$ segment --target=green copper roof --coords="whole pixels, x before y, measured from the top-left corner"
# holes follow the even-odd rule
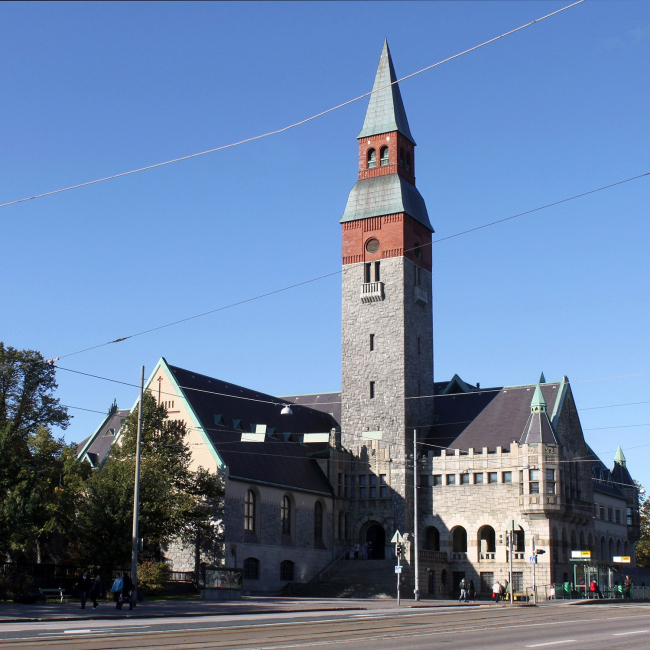
[[[339,219],[341,223],[385,215],[404,212],[433,232],[424,200],[415,186],[396,173],[359,180],[350,192],[343,217]]]
[[[542,412],[546,412],[547,408],[547,404],[543,395],[539,383],[536,387],[531,403],[531,412],[539,411]]]
[[[385,40],[379,63],[362,130],[357,137],[361,138],[389,132],[398,131],[412,142],[415,143],[410,131],[398,84],[393,82],[397,80],[387,42]]]
[[[543,384],[547,383],[543,371],[540,376],[539,383],[539,384]]]
[[[614,459],[615,463],[617,463],[623,466],[627,465],[626,464],[626,460],[620,445],[619,445],[617,449],[616,454]]]

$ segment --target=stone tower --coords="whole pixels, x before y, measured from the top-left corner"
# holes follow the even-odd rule
[[[431,226],[424,201],[415,186],[415,142],[411,134],[387,43],[383,48],[362,130],[359,134],[359,179],[350,193],[341,222],[343,257],[342,290],[342,445],[354,454],[349,480],[352,503],[352,535],[361,543],[374,536],[374,546],[397,527],[402,533],[412,531],[412,469],[408,468],[408,454],[412,453],[412,427],[431,425],[434,400],[425,398],[433,393],[433,353],[431,259]]]

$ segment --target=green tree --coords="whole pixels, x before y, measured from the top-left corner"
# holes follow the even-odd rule
[[[23,529],[26,519],[20,515],[26,511],[26,498],[25,487],[31,480],[33,488],[40,481],[40,475],[34,472],[30,476],[30,470],[36,468],[34,454],[38,453],[51,427],[67,428],[69,421],[67,411],[53,395],[57,387],[54,367],[46,362],[41,354],[32,350],[18,350],[0,343],[0,555],[4,555],[15,545],[25,550],[32,544],[36,544],[37,538],[29,538],[29,534]]]
[[[221,478],[202,468],[191,470],[192,452],[186,441],[187,429],[184,422],[168,419],[166,409],[147,393],[143,401],[143,425],[141,459],[139,534],[144,540],[145,553],[159,560],[162,547],[178,539],[187,544],[196,544],[200,539],[204,549],[214,555],[218,551],[214,541],[219,538],[217,526],[223,493]],[[128,416],[107,460],[102,467],[94,471],[86,486],[86,494],[79,511],[78,542],[79,560],[108,571],[130,560],[137,423],[137,409]]]
[[[640,509],[640,538],[636,545],[636,566],[643,568],[650,568],[650,498],[646,498]]]

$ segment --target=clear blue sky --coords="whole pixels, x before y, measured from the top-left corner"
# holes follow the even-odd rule
[[[0,87],[0,203],[199,151],[279,128],[370,90],[383,40],[388,38],[398,75],[405,75],[563,6],[558,2],[240,3],[4,3],[0,7]],[[362,101],[284,134],[186,162],[0,210],[2,299],[0,338],[14,347],[35,349],[53,357],[340,269],[340,216],[356,177],[357,141],[367,101]],[[444,236],[650,170],[650,3],[591,1],[402,84],[402,93],[417,147],[417,181],[438,236]],[[632,448],[650,443],[650,404],[599,409],[595,407],[650,400],[650,376],[587,382],[581,380],[649,372],[649,178],[434,246],[435,375],[440,381],[455,374],[484,386],[534,382],[542,369],[550,381],[567,374],[572,382],[588,441],[609,465],[619,442],[626,452],[632,474],[650,487],[650,447]],[[340,389],[340,277],[335,277],[179,326],[66,359],[63,366],[136,383],[142,363],[149,373],[161,355],[172,363],[277,395]],[[136,390],[61,372],[59,395],[64,404],[105,411],[115,396],[121,406],[132,406]],[[102,416],[72,409],[75,418],[65,437],[79,441],[93,430]]]

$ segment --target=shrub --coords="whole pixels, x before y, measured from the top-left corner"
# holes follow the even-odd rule
[[[170,569],[168,564],[164,562],[157,562],[145,561],[138,565],[138,590],[147,595],[161,594],[164,588],[164,583],[169,580],[170,573]]]

